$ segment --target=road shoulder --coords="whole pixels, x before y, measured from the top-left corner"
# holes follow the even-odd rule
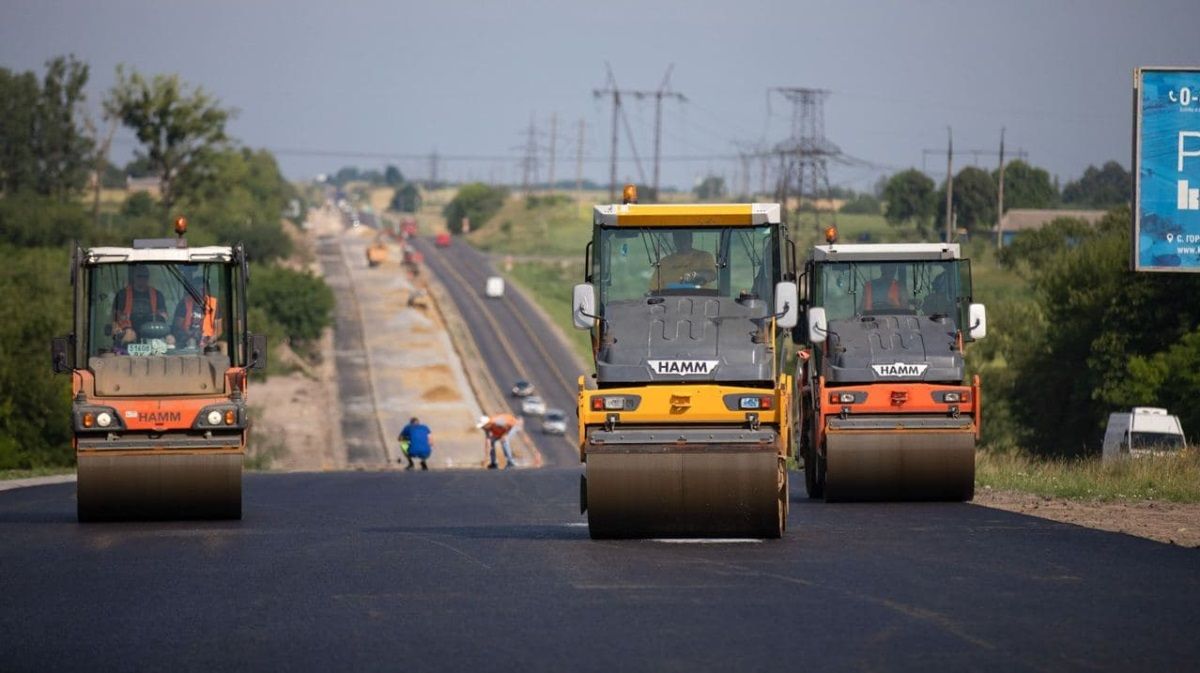
[[[1003,491],[984,488],[976,492],[973,504],[1085,527],[1136,536],[1174,545],[1193,548],[1200,547],[1200,503],[1177,503],[1157,501],[1088,501],[1049,497],[1013,491]]]

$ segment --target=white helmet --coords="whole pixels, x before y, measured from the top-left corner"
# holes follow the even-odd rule
[[[491,420],[488,416],[484,415],[480,416],[476,425],[476,429],[481,429],[485,427]]]

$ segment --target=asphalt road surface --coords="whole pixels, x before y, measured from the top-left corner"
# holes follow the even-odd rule
[[[72,484],[0,491],[0,671],[138,670],[651,671],[1030,670],[1196,670],[1200,646],[1194,627],[1200,601],[1200,558],[1195,551],[964,504],[821,504],[793,492],[791,528],[783,540],[727,542],[590,541],[577,508],[578,469],[247,475],[244,520],[240,522],[77,524]]]
[[[334,346],[337,377],[337,388],[341,411],[341,428],[345,449],[347,464],[352,467],[376,467],[388,464],[385,439],[380,428],[370,384],[370,376],[358,303],[341,248],[337,237],[325,236],[318,241],[318,258],[326,281],[335,295],[334,322]]]
[[[555,333],[556,328],[546,323],[523,295],[515,292],[510,284],[502,298],[487,298],[484,294],[486,279],[496,274],[486,256],[474,248],[455,239],[448,248],[435,247],[430,241],[417,239],[416,246],[425,257],[426,266],[443,285],[468,323],[485,365],[502,392],[506,394],[518,379],[531,381],[549,408],[559,408],[567,414],[566,436],[543,435],[537,418],[526,418],[526,431],[542,455],[547,466],[569,466],[578,464],[576,410],[579,369],[571,354]],[[520,399],[509,397],[510,412],[520,417]]]

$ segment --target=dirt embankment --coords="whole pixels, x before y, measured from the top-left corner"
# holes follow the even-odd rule
[[[259,468],[293,471],[333,470],[345,468],[345,452],[341,450],[340,420],[335,378],[332,330],[327,329],[319,342],[318,357],[315,363],[306,362],[285,347],[275,349],[268,357],[296,368],[291,374],[272,376],[261,382],[252,382],[249,398],[253,422],[249,447],[251,464]],[[310,211],[308,229],[303,231],[287,222],[285,229],[293,241],[295,252],[284,264],[295,269],[305,269],[320,276],[321,270],[316,258],[314,241],[317,236],[342,230],[336,212],[322,210]]]
[[[1102,530],[1122,533],[1186,547],[1200,547],[1200,503],[1176,503],[1156,501],[1087,501],[1048,497],[1012,491],[1002,491],[987,488],[976,491],[975,504]]]

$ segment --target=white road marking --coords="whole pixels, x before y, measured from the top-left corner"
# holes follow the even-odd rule
[[[661,538],[648,540],[654,542],[672,544],[732,544],[761,543],[762,539],[750,538]]]

